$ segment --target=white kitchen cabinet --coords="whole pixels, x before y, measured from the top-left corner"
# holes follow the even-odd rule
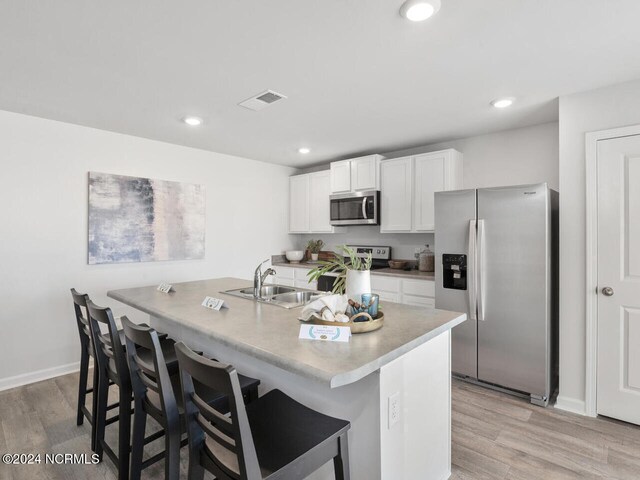
[[[330,164],[331,186],[331,193],[346,193],[351,191],[351,167],[350,160],[343,160],[345,161],[333,162]]]
[[[361,157],[350,160],[351,164],[351,187],[352,191],[371,190],[377,190],[380,188],[379,175],[379,168],[381,157],[380,155],[368,155],[370,156]]]
[[[381,232],[431,232],[435,230],[434,211],[434,194],[439,191],[462,189],[462,154],[452,149],[441,151],[383,161],[381,165]]]
[[[412,172],[413,160],[411,156],[398,159],[383,161],[380,168],[381,176],[381,223],[380,230],[382,233],[389,232],[410,232],[412,228]]]
[[[335,228],[330,225],[330,171],[322,171],[308,174],[298,175],[290,177],[289,214],[289,233],[335,233]]]
[[[289,204],[289,233],[305,233],[309,232],[309,175],[298,175],[289,178],[290,187]]]
[[[380,162],[383,157],[379,155],[370,155],[331,163],[330,167],[331,177],[331,193],[345,193],[366,190],[378,190],[380,187],[380,176],[379,172]]]
[[[400,300],[400,295],[397,293],[381,291],[377,292],[376,292],[379,296],[379,302],[384,302],[384,301],[397,303],[401,303]]]
[[[381,301],[388,301],[417,306],[426,306],[431,307],[435,306],[435,285],[434,281],[426,279],[417,280],[394,277],[389,277],[378,275],[371,275],[371,287],[374,293],[378,294]]]
[[[310,233],[330,233],[334,230],[330,223],[330,202],[329,198],[330,194],[330,170],[309,174],[309,227]]]
[[[299,288],[310,289],[317,290],[317,282],[315,281],[310,282],[307,276],[309,270],[305,268],[299,268],[278,266],[274,266],[276,273],[273,283],[280,285],[289,286]]]

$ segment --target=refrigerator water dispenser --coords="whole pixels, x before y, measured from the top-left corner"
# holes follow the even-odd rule
[[[467,290],[467,255],[461,254],[442,254],[443,274],[443,288],[448,289]]]

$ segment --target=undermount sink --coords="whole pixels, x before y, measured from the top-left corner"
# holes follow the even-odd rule
[[[260,297],[271,297],[275,295],[289,293],[295,291],[295,288],[278,285],[266,285],[261,288],[260,293]],[[254,288],[246,288],[239,290],[241,294],[253,296],[254,292]]]
[[[273,304],[285,308],[295,308],[303,305],[310,300],[313,296],[324,295],[326,292],[313,291],[278,285],[264,285],[260,291],[261,293],[259,298],[254,297],[254,289],[250,287],[248,288],[235,289],[222,292],[231,295],[259,302]]]
[[[271,302],[292,303],[299,303],[303,304],[309,301],[311,297],[319,294],[319,292],[307,291],[295,291],[288,293],[283,293],[273,296]]]

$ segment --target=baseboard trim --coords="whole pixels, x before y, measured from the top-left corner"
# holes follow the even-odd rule
[[[76,362],[68,364],[54,367],[0,379],[0,391],[6,390],[52,378],[63,375],[75,372],[79,370],[79,362]]]
[[[562,396],[558,395],[554,408],[569,412],[574,413],[581,415],[586,416],[586,405],[585,401]]]

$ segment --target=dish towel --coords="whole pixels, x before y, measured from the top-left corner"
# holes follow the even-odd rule
[[[301,315],[301,320],[308,321],[313,316],[326,321],[347,322],[349,321],[349,317],[345,314],[348,304],[348,299],[347,295],[339,295],[335,294],[331,295],[322,296],[313,300],[304,306]]]

